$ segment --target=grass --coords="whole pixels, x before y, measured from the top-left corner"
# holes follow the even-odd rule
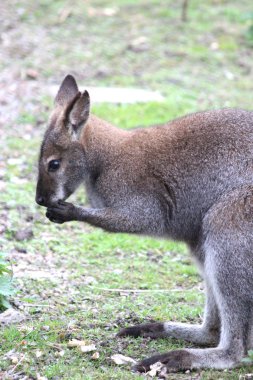
[[[9,16],[12,27],[5,32],[12,37],[13,44],[5,47],[1,67],[13,73],[13,82],[20,71],[20,78],[25,78],[27,69],[35,69],[39,75],[35,82],[24,79],[28,91],[18,97],[20,113],[10,114],[1,135],[0,172],[1,205],[0,214],[0,250],[9,255],[14,273],[14,282],[18,292],[11,301],[30,316],[25,322],[0,329],[0,373],[10,379],[26,377],[35,378],[39,374],[49,379],[140,379],[144,377],[131,373],[129,366],[121,367],[114,365],[110,357],[117,352],[139,360],[156,352],[184,347],[185,343],[174,340],[115,339],[115,334],[121,327],[151,320],[167,320],[197,323],[201,320],[204,298],[201,281],[189,258],[185,244],[123,234],[109,234],[80,223],[71,223],[61,226],[51,224],[46,220],[44,210],[35,205],[34,199],[36,180],[38,150],[52,101],[46,91],[48,84],[60,82],[66,73],[72,72],[83,85],[139,86],[160,91],[165,97],[165,102],[130,105],[93,105],[93,113],[123,128],[158,124],[187,113],[205,109],[229,106],[251,107],[253,73],[250,63],[252,49],[248,36],[252,21],[249,1],[243,0],[237,5],[231,1],[189,1],[188,23],[181,23],[181,3],[155,0],[123,1],[95,1],[91,3],[76,0],[74,8],[69,1],[22,0]],[[97,360],[92,360],[92,353],[82,354],[75,348],[69,349],[66,344],[71,338],[82,339],[95,344],[100,355]],[[200,371],[200,379],[238,379],[239,375],[252,371],[251,367],[232,371]],[[30,239],[19,241],[16,237],[17,232],[25,228],[33,231]],[[85,193],[81,190],[71,198],[75,203],[85,204]],[[172,374],[169,378],[186,379],[199,376],[197,371],[190,374]],[[132,42],[143,35],[148,43],[136,50]],[[115,9],[115,15],[105,16],[105,8]],[[127,292],[130,288],[144,291],[137,293]],[[0,6],[8,13],[6,0]],[[23,36],[17,46],[15,36]],[[64,11],[68,15],[63,22]]]

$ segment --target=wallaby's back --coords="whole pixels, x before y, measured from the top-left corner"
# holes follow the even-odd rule
[[[105,176],[106,185],[104,189],[109,193],[114,192],[117,187],[118,196],[120,187],[123,192],[144,192],[159,200],[163,208],[167,209],[169,229],[173,237],[191,241],[198,232],[204,214],[222,194],[244,184],[253,183],[253,113],[248,111],[236,109],[225,109],[197,113],[180,118],[164,125],[131,131],[120,140],[107,169],[101,179]],[[118,178],[124,179],[125,183],[118,183]]]

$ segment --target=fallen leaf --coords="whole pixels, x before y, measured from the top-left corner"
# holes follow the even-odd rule
[[[89,345],[81,345],[80,347],[80,351],[84,353],[91,352],[96,350],[96,346],[93,344]]]
[[[95,360],[99,359],[99,355],[100,357],[99,352],[95,352],[92,356],[91,358],[94,360]]]
[[[36,358],[40,358],[43,354],[43,352],[39,350],[38,349],[35,353]]]
[[[147,37],[143,36],[140,36],[131,41],[128,47],[131,50],[135,52],[140,52],[145,51],[149,49],[149,46]]]
[[[87,342],[75,339],[73,339],[71,340],[67,343],[68,348],[69,347],[75,347],[86,346],[87,344]]]
[[[112,355],[111,358],[115,363],[115,364],[120,365],[125,365],[130,363],[135,364],[136,364],[136,361],[130,357],[127,357],[123,355],[119,354],[114,354],[116,355]]]
[[[114,16],[118,11],[118,9],[116,8],[104,8],[102,12],[103,14],[103,15],[107,16],[111,17],[109,16]]]
[[[20,361],[19,360],[17,356],[13,356],[11,359],[12,364],[16,364]]]
[[[65,22],[67,18],[71,16],[72,10],[69,8],[64,8],[61,12],[59,16],[59,23],[63,23]]]
[[[63,350],[59,351],[58,350],[55,354],[55,356],[59,357],[63,357],[65,353],[65,351]]]
[[[150,371],[147,372],[147,375],[151,377],[155,377],[156,375],[160,373],[161,369],[165,366],[160,362],[157,362],[152,365],[150,365]]]

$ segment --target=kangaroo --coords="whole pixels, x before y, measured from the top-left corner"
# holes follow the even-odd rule
[[[69,75],[63,80],[55,100],[55,107],[42,143],[39,160],[39,172],[35,202],[47,208],[46,217],[53,222],[83,221],[108,231],[150,235],[183,241],[187,244],[205,282],[206,296],[203,324],[197,325],[163,322],[143,324],[122,329],[117,336],[148,337],[173,337],[193,343],[202,348],[187,348],[156,355],[141,361],[133,368],[137,371],[146,372],[154,362],[160,361],[168,371],[174,371],[203,368],[223,369],[238,366],[248,350],[253,347],[253,112],[239,109],[224,109],[201,112],[182,117],[162,125],[128,131],[119,129],[90,113],[90,99],[87,91],[80,93],[74,78]],[[81,185],[85,185],[91,207],[80,207],[64,201]]]

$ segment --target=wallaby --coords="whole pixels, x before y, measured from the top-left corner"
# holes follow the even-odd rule
[[[192,114],[161,125],[127,131],[119,129],[90,114],[90,101],[88,91],[79,92],[75,79],[69,74],[63,81],[56,97],[54,110],[41,147],[36,198],[38,204],[47,207],[46,217],[52,222],[83,221],[112,232],[123,232],[148,235],[179,240],[187,243],[205,281],[206,289],[206,304],[202,326],[165,322],[149,323],[125,328],[119,332],[119,336],[171,337],[185,340],[200,346],[209,346],[209,348],[193,348],[177,350],[154,356],[138,363],[134,369],[141,372],[148,371],[153,363],[159,361],[170,371],[203,368],[223,369],[238,366],[248,350],[253,347],[253,112],[237,109],[222,109]],[[79,207],[65,201],[83,182],[92,208]]]

